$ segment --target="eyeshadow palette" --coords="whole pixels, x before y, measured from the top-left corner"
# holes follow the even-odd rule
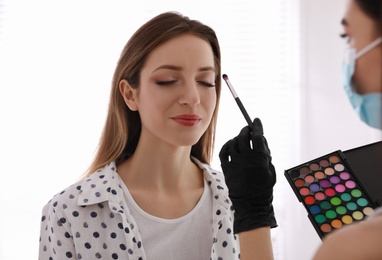
[[[343,153],[339,150],[300,165],[292,168],[285,171],[285,176],[297,197],[307,210],[309,218],[321,239],[326,235],[335,230],[347,225],[363,220],[374,212],[376,206],[348,164]]]

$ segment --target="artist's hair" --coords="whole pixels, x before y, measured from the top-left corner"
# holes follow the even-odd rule
[[[192,20],[187,17],[175,12],[167,12],[158,15],[147,22],[138,29],[129,40],[125,46],[120,56],[113,76],[107,117],[94,159],[85,174],[89,175],[98,169],[115,160],[117,163],[121,162],[135,151],[140,136],[141,128],[141,123],[139,112],[130,110],[125,103],[119,89],[119,84],[121,80],[126,79],[132,88],[139,88],[140,82],[140,73],[146,62],[148,55],[158,46],[175,37],[184,34],[191,34],[207,41],[212,48],[216,75],[215,82],[217,98],[216,105],[210,124],[205,132],[198,141],[191,149],[191,155],[205,163],[210,163],[215,139],[215,134],[221,87],[221,58],[219,42],[213,29],[196,20]]]
[[[366,14],[367,15],[371,18],[376,21],[378,25],[382,36],[382,0],[354,0]]]

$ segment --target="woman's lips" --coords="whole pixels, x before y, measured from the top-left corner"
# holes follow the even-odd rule
[[[193,114],[185,114],[181,115],[178,115],[170,118],[172,119],[179,124],[186,126],[193,126],[198,124],[201,120],[202,119],[198,116]]]

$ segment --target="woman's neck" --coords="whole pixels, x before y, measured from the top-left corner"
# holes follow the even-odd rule
[[[166,144],[156,144],[156,145],[139,142],[137,148],[132,156],[118,166],[118,171],[122,179],[129,189],[157,190],[159,192],[175,192],[182,189],[197,188],[203,186],[203,177],[200,169],[192,161],[190,157],[191,147],[176,147]]]
[[[188,213],[196,206],[202,195],[204,188],[203,174],[201,169],[190,159],[191,146],[175,146],[155,138],[142,138],[142,135],[135,152],[128,159],[117,166],[118,173],[125,184],[134,200],[141,209],[151,215],[166,219],[172,219],[181,217]]]

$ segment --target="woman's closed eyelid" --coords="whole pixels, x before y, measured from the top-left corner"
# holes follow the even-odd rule
[[[195,79],[197,83],[210,87],[215,87],[215,81],[216,77],[214,75],[212,76],[209,74],[205,75],[202,75],[198,77],[195,78],[197,79]]]
[[[160,80],[158,80],[154,82],[156,83],[155,84],[163,86],[168,85],[174,84],[178,82],[178,80],[162,80],[164,81]]]
[[[208,87],[215,87],[215,84],[204,81],[197,81],[197,83],[201,84]]]

